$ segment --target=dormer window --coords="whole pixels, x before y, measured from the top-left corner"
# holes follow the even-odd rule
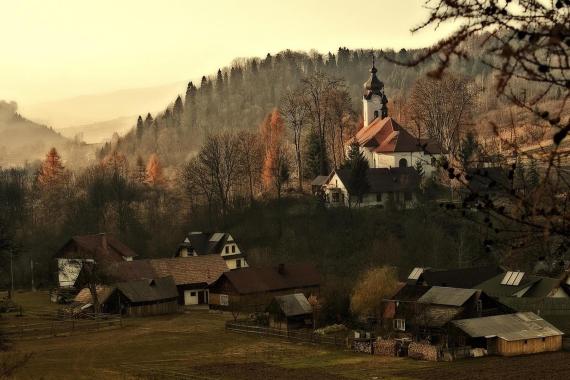
[[[232,253],[235,253],[236,251],[236,246],[234,245],[233,244],[231,249]]]
[[[229,252],[229,248],[230,250],[229,246],[226,245],[225,248],[225,253],[228,254]]]

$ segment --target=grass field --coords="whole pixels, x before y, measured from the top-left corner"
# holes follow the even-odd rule
[[[157,378],[223,379],[242,380],[259,378],[275,380],[296,379],[453,379],[460,378],[483,379],[563,379],[570,371],[570,353],[565,352],[514,358],[491,358],[467,360],[450,363],[432,363],[400,358],[384,358],[306,344],[297,344],[276,339],[256,337],[224,331],[224,323],[230,316],[200,311],[183,314],[149,318],[127,319],[123,329],[44,339],[19,341],[14,344],[13,352],[32,353],[31,360],[15,374],[17,379],[125,379],[142,378],[153,374]],[[33,298],[41,295],[19,295],[21,303],[40,306],[42,302],[34,303]]]

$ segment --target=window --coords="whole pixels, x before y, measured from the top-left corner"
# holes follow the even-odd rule
[[[239,260],[236,260],[236,268],[241,268],[242,264],[241,259],[237,259]]]
[[[406,168],[408,166],[407,161],[405,158],[403,158],[399,160],[399,167],[402,168]]]
[[[394,330],[405,331],[405,320],[403,319],[394,319],[393,322],[393,326]]]
[[[236,251],[236,246],[234,245],[233,244],[231,249],[232,253],[235,253]]]
[[[229,253],[229,246],[225,246],[225,252],[226,254]]]
[[[379,114],[378,110],[375,110],[374,113],[374,118],[378,118]]]
[[[229,296],[227,295],[221,294],[220,297],[220,305],[223,306],[229,306]]]
[[[376,201],[378,202],[382,202],[382,193],[377,193],[376,196]]]
[[[196,292],[192,292],[190,293],[191,297],[195,297],[196,296]]]
[[[332,194],[332,202],[337,203],[339,202],[340,198],[339,193],[335,192],[333,193]]]

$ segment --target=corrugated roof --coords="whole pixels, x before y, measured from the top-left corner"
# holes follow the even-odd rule
[[[285,316],[290,317],[296,316],[300,315],[311,314],[313,310],[310,304],[304,294],[300,293],[292,294],[274,297],[274,303],[278,306]]]
[[[486,317],[451,321],[454,325],[472,337],[485,337],[489,338],[494,337],[498,337],[505,340],[510,341],[538,338],[563,335],[563,332],[559,330],[548,322],[531,312],[526,312],[522,313],[510,314]]]
[[[171,276],[153,279],[147,279],[125,282],[117,283],[116,288],[126,297],[132,302],[150,302],[178,298],[178,292],[174,280]]]
[[[277,267],[248,267],[230,271],[225,273],[221,276],[219,281],[225,278],[232,284],[238,293],[245,294],[260,293],[270,291],[305,288],[308,287],[319,286],[321,281],[320,274],[314,266],[310,264],[285,264],[281,273]]]
[[[423,296],[417,300],[421,303],[450,306],[461,306],[475,294],[477,293],[478,289],[468,289],[434,286],[427,291]]]

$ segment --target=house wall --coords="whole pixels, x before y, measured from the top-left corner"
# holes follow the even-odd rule
[[[320,287],[309,287],[293,289],[288,289],[276,291],[270,291],[265,293],[261,293],[242,295],[238,294],[231,286],[225,286],[225,284],[221,284],[214,289],[210,288],[210,307],[218,309],[233,309],[237,306],[252,310],[263,309],[271,303],[272,299],[276,296],[302,292],[307,297],[312,295],[319,296],[320,292]],[[222,305],[221,298],[222,295],[227,297],[228,305]]]
[[[401,159],[406,159],[408,167],[415,167],[418,161],[421,163],[426,176],[430,176],[434,173],[436,168],[431,165],[432,157],[438,158],[442,155],[436,154],[432,155],[424,154],[424,152],[407,152],[385,153],[371,153],[365,148],[362,149],[369,152],[369,158],[367,157],[371,168],[394,168],[399,167],[399,163]]]
[[[368,126],[375,118],[374,111],[378,111],[378,115],[381,115],[381,110],[382,106],[381,101],[381,97],[377,95],[372,95],[369,101],[363,97],[363,114],[364,128],[368,127]]]
[[[498,355],[507,356],[511,356],[544,352],[551,351],[559,351],[562,347],[562,336],[554,336],[550,337],[514,341],[508,341],[501,339],[497,339],[496,352]]]
[[[236,259],[228,259],[226,256],[225,261],[228,268],[229,269],[234,269],[247,267],[249,266],[245,258],[243,257]],[[238,266],[237,263],[238,260],[241,261],[241,266]]]
[[[73,287],[81,271],[82,265],[82,260],[77,259],[73,259],[57,258],[58,274],[58,282],[60,287]]]
[[[151,303],[131,304],[126,305],[125,312],[126,316],[137,317],[158,315],[175,313],[179,311],[178,303],[176,299],[172,299],[170,300],[166,300],[162,302]]]

